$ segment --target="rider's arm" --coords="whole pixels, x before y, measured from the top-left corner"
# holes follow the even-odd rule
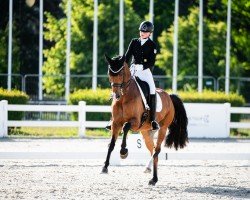
[[[125,54],[125,60],[128,64],[132,56],[133,51],[134,39],[132,39]]]

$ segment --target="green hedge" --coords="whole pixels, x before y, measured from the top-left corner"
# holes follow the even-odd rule
[[[77,105],[79,101],[85,101],[87,105],[110,105],[111,103],[110,98],[111,90],[109,89],[98,89],[95,91],[94,91],[90,89],[81,89],[83,90],[79,90],[71,94],[70,97],[69,104]]]
[[[87,105],[111,105],[110,94],[111,94],[111,90],[109,89],[98,89],[95,91],[88,89],[83,89],[75,92],[70,95],[69,104],[78,105],[78,102],[81,101],[85,101]],[[105,120],[107,121],[110,119],[111,115],[110,113],[92,113],[92,112],[87,114],[87,118],[86,120],[92,121],[96,121],[100,120],[101,121]],[[75,113],[72,118],[77,119],[77,115]]]
[[[5,89],[1,88],[0,89],[0,100],[7,100],[8,102],[8,104],[27,104],[29,98],[26,94],[22,92],[17,90],[13,90],[9,91]],[[23,113],[19,112],[9,112],[8,115],[10,120],[18,120],[22,119]]]
[[[183,101],[183,102],[188,103],[227,103],[225,102],[231,103],[232,106],[243,106],[245,103],[245,99],[240,95],[234,93],[228,95],[222,92],[204,91],[203,93],[199,93],[195,91],[187,92],[180,91],[178,94]],[[82,90],[79,90],[71,94],[69,104],[77,105],[79,101],[86,101],[87,106],[88,105],[109,105],[111,104],[110,97],[111,90],[109,89],[98,89],[94,91],[90,89],[86,89]],[[166,91],[170,94],[173,93],[170,91]]]
[[[233,93],[228,95],[222,92],[204,91],[203,93],[199,93],[195,91],[191,92],[179,92],[178,94],[184,102],[189,103],[225,103],[227,102],[231,104],[231,106],[243,106],[245,103],[245,99],[241,96],[237,94]]]
[[[225,102],[231,103],[232,106],[242,106],[246,103],[243,97],[239,95],[235,94],[231,94],[227,95],[225,93],[219,92],[205,91],[201,94],[197,92],[193,91],[194,92],[178,92],[178,94],[183,101],[183,102],[188,103],[227,103]],[[88,105],[111,105],[111,101],[109,99],[111,90],[109,89],[98,89],[95,91],[89,89],[85,89],[83,90],[79,90],[70,95],[69,105],[70,104],[77,105],[79,101],[86,101],[87,106]],[[95,121],[102,120],[109,120],[110,118],[110,114],[108,113],[102,113],[100,116],[100,113],[89,113],[87,116],[87,120],[97,120]],[[169,94],[171,94],[171,91],[168,91]]]

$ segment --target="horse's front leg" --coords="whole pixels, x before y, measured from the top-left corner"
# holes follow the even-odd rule
[[[112,128],[111,133],[112,131],[112,136],[111,141],[109,145],[108,151],[107,155],[106,160],[102,169],[102,173],[108,173],[108,167],[110,163],[109,164],[111,154],[115,146],[115,143],[119,134],[120,130],[120,129],[117,125],[113,125]]]
[[[150,152],[151,157],[147,164],[145,168],[145,171],[143,172],[147,173],[151,173],[152,169],[151,171],[152,166],[153,158],[154,145],[153,138],[154,135],[149,131],[142,131],[141,134],[142,134],[147,148]]]
[[[128,154],[128,149],[126,147],[126,142],[127,134],[131,127],[131,123],[127,122],[126,122],[123,127],[123,137],[121,147],[120,153],[120,157],[123,159],[127,158]]]
[[[157,146],[154,154],[153,157],[153,178],[149,181],[149,185],[155,185],[158,181],[158,176],[157,172],[158,168],[157,170],[158,166],[158,156],[161,150],[162,149],[158,147]]]
[[[166,128],[161,128],[158,133],[157,146],[156,144],[155,153],[153,155],[153,178],[149,181],[149,185],[155,185],[157,183],[158,179],[158,172],[157,174],[158,166],[158,156],[161,150],[161,145],[165,137],[166,133]]]

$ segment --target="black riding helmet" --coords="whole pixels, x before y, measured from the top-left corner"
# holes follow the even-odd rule
[[[154,25],[149,21],[144,21],[140,24],[139,29],[139,31],[146,32],[151,32],[152,33],[154,29]]]

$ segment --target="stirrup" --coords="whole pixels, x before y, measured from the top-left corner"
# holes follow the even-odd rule
[[[154,120],[154,121],[151,122],[152,131],[158,131],[160,128],[158,123]]]
[[[111,122],[113,121],[109,121],[105,128],[106,129],[110,131],[111,129]]]

